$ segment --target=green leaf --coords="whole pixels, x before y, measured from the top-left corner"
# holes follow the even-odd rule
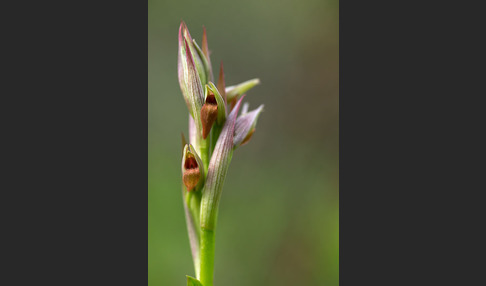
[[[243,94],[260,83],[260,81],[257,77],[257,79],[254,79],[246,81],[237,85],[233,86],[226,87],[226,94],[227,102],[229,102],[235,98]]]
[[[198,280],[190,276],[186,275],[187,279],[187,286],[203,286],[201,282]]]

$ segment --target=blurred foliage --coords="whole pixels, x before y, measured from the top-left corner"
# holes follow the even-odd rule
[[[226,180],[222,197],[216,240],[215,285],[249,286],[270,285],[338,285],[339,262],[338,177],[338,95],[339,91],[338,14],[338,0],[289,1],[285,0],[251,1],[170,1],[148,0],[148,25],[148,122],[149,128],[148,149],[148,259],[149,286],[165,286],[186,285],[186,275],[194,275],[182,204],[180,164],[181,156],[181,130],[187,136],[187,110],[177,81],[177,36],[180,20],[186,22],[193,37],[200,43],[203,24],[207,30],[212,63],[217,77],[220,60],[224,62],[227,86],[257,77],[263,82],[249,92],[246,99],[252,109],[264,102],[265,106],[252,141],[235,152]]]

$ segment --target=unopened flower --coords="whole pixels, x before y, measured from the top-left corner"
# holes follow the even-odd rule
[[[186,40],[182,35],[182,24],[179,33],[179,46],[178,69],[178,75],[180,87],[189,111],[193,118],[199,118],[200,110],[203,104],[204,98],[204,93],[200,78],[197,71],[193,56],[192,56],[189,45]],[[200,124],[195,123],[199,130],[202,129]]]
[[[195,66],[200,78],[202,85],[206,84],[210,79],[210,75],[209,68],[210,64],[203,52],[192,38],[187,27],[182,21],[179,30],[179,50],[183,44],[183,39],[187,43],[189,48],[190,54],[193,59]]]

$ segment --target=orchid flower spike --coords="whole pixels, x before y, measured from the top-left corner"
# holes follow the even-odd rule
[[[204,27],[201,48],[191,36],[185,22],[180,23],[178,39],[178,79],[183,97],[188,109],[189,133],[189,142],[182,134],[182,143],[183,147],[181,167],[182,177],[182,192],[189,239],[195,270],[196,277],[187,276],[187,286],[213,286],[214,254],[214,236],[218,214],[220,200],[226,175],[235,150],[248,142],[255,132],[258,118],[263,110],[263,104],[253,111],[248,111],[249,105],[243,102],[247,92],[260,83],[260,79],[254,79],[235,85],[227,87],[221,62],[218,82],[214,82],[206,31]],[[241,106],[242,113],[237,116]]]

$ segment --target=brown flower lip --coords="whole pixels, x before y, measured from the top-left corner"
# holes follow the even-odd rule
[[[183,180],[184,184],[188,190],[189,191],[193,190],[194,188],[198,183],[201,175],[200,172],[198,164],[196,160],[193,156],[187,156],[184,163]]]
[[[206,101],[201,110],[201,121],[203,129],[203,138],[206,139],[210,131],[212,126],[217,118],[218,111],[218,107],[217,102],[215,98],[215,96],[211,91],[206,98]]]

